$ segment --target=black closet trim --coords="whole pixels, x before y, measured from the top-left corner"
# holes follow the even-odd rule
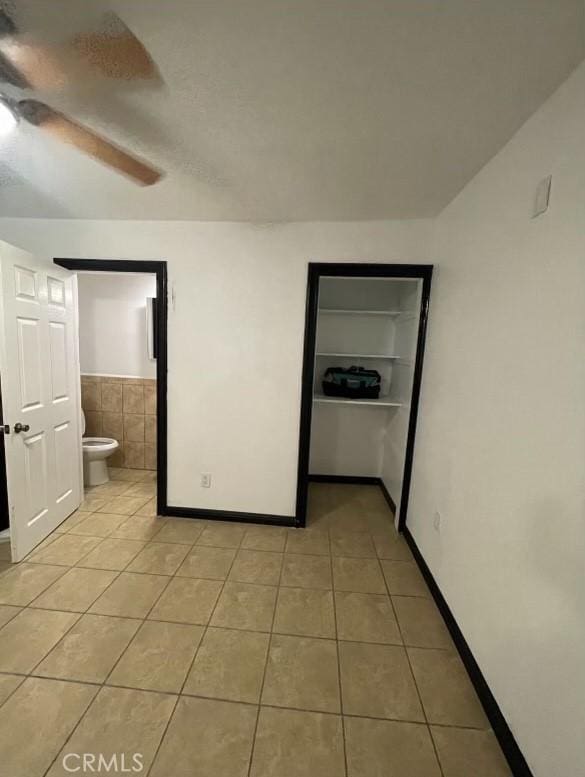
[[[423,557],[409,529],[405,527],[404,536],[413,554],[415,560],[430,590],[432,596],[444,620],[482,705],[496,737],[507,760],[514,777],[534,777],[506,721],[504,716],[483,675],[462,632],[457,623],[441,591]]]
[[[380,482],[380,477],[360,476],[330,475],[310,475],[308,477],[309,482],[324,482],[346,484],[378,485]]]
[[[304,340],[298,461],[297,477],[296,526],[306,526],[309,473],[309,463],[313,392],[319,281],[321,277],[405,278],[422,280],[422,291],[416,354],[414,367],[412,395],[406,446],[398,527],[401,532],[406,524],[413,461],[416,430],[423,366],[433,266],[416,264],[379,264],[353,263],[309,263],[308,270]],[[389,493],[387,499],[390,505],[395,505]]]

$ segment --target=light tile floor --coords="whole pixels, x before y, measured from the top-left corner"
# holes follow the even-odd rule
[[[82,752],[109,760],[115,755],[119,772],[137,765],[132,756],[139,753],[143,777],[509,777],[509,771],[445,627],[405,543],[395,532],[390,513],[377,487],[312,485],[307,530],[156,517],[153,473],[113,469],[111,482],[88,492],[82,507],[23,562],[0,574],[0,760],[3,774],[18,777],[67,776]]]

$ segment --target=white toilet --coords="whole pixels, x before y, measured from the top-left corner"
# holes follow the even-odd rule
[[[84,483],[86,487],[100,485],[109,481],[109,477],[106,463],[106,459],[119,447],[119,443],[115,439],[100,437],[84,437],[86,426],[85,417],[82,409],[82,440]]]

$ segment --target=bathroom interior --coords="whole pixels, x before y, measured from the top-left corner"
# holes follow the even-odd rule
[[[84,486],[86,490],[103,486],[111,479],[130,481],[156,480],[156,360],[154,330],[156,287],[156,278],[153,274],[131,273],[79,272],[78,277],[79,319],[79,350],[81,391]]]

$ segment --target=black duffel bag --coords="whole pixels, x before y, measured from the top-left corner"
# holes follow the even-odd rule
[[[371,370],[356,366],[350,368],[332,367],[327,368],[322,383],[324,395],[357,399],[370,398],[375,399],[379,397],[381,385],[381,375],[375,370]]]

